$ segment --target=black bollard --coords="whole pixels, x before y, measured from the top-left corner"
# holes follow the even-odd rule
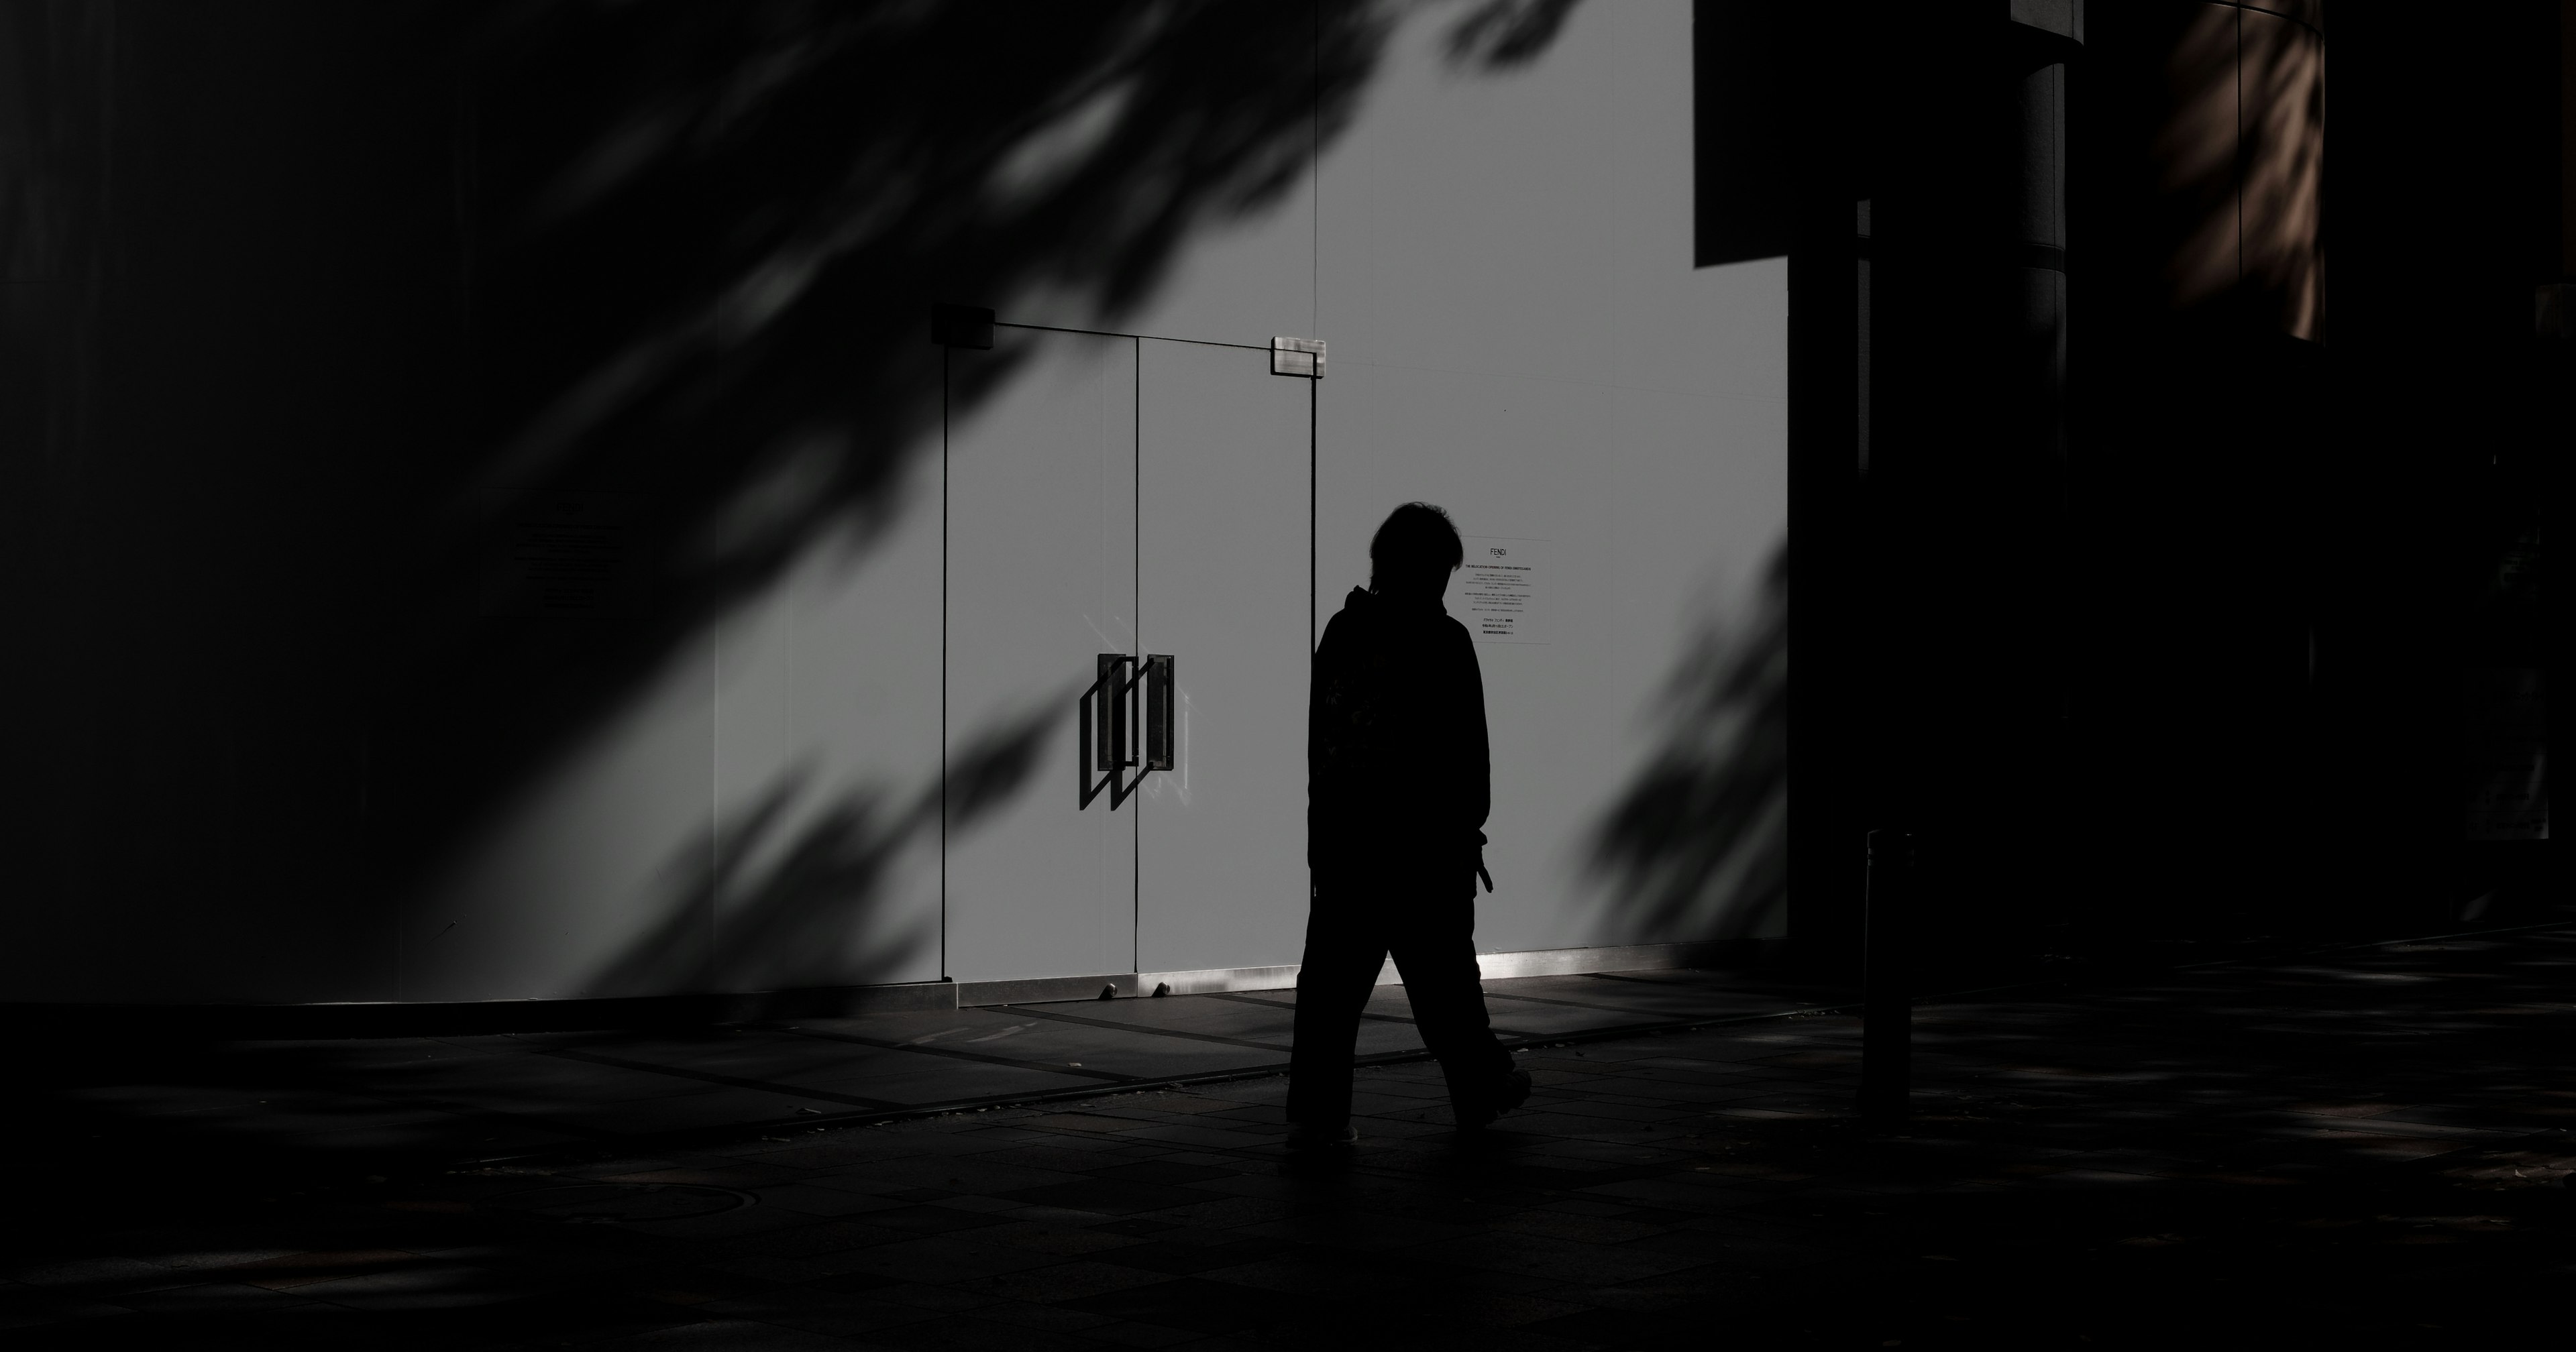
[[[1869,832],[1864,923],[1863,1059],[1859,1109],[1865,1121],[1888,1124],[1902,1122],[1907,1114],[1910,1076],[1911,992],[1909,915],[1915,866],[1912,836],[1902,831],[1878,830]]]

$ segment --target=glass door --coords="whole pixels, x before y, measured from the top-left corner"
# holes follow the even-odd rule
[[[1084,804],[1077,790],[1101,777],[1077,762],[1084,748],[1076,712],[1097,676],[1100,653],[1135,653],[1137,341],[1128,338],[1003,328],[990,351],[950,348],[948,378],[952,402],[980,386],[997,391],[973,411],[952,417],[947,428],[945,660],[945,971],[960,982],[1127,972],[1135,968],[1136,813],[1118,809],[1106,791]]]
[[[995,381],[992,401],[949,424],[945,670],[948,793],[945,971],[966,982],[1276,965],[1298,961],[1306,908],[1304,739],[1310,639],[1312,380],[1274,376],[1267,348],[1025,330],[1001,325],[992,351],[950,350],[951,392]]]
[[[1174,768],[1146,775],[1137,804],[1139,971],[1169,971],[1286,964],[1299,961],[1308,894],[1305,858],[1305,725],[1310,653],[1312,379],[1273,375],[1268,351],[1147,339],[1141,344],[1137,612],[1145,650],[1172,656]]]

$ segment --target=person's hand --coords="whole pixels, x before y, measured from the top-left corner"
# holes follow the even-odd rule
[[[1482,880],[1486,893],[1491,894],[1494,890],[1494,885],[1492,877],[1480,856],[1476,874]]]

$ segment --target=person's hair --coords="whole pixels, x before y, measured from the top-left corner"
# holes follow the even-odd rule
[[[1382,590],[1385,584],[1435,580],[1462,565],[1464,554],[1462,539],[1444,509],[1422,502],[1410,502],[1395,509],[1375,533],[1370,546],[1371,590]]]

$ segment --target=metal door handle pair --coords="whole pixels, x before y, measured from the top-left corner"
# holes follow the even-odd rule
[[[1166,654],[1147,655],[1140,661],[1129,654],[1107,653],[1097,655],[1095,681],[1082,693],[1077,707],[1078,739],[1079,808],[1086,809],[1104,789],[1110,790],[1112,811],[1121,806],[1149,771],[1173,769],[1173,656]],[[1142,755],[1138,756],[1133,731],[1139,722],[1144,729]],[[1131,767],[1137,771],[1133,781],[1125,776]]]

